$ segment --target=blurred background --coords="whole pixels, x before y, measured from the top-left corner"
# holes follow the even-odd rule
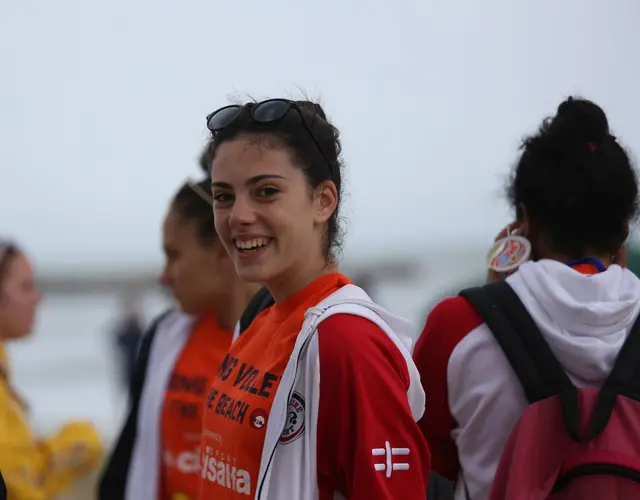
[[[126,405],[121,348],[171,301],[155,282],[162,265],[160,225],[170,197],[186,177],[200,177],[196,160],[206,138],[204,116],[232,98],[285,96],[318,98],[341,131],[347,171],[345,216],[348,231],[343,256],[344,270],[390,309],[415,321],[417,334],[430,306],[440,297],[483,279],[486,252],[496,233],[512,219],[502,193],[523,134],[531,132],[570,93],[596,100],[608,113],[613,131],[632,152],[640,151],[639,97],[640,62],[638,58],[640,5],[636,0],[547,0],[355,1],[326,0],[322,2],[192,0],[185,2],[154,0],[91,2],[76,0],[0,0],[0,235],[14,238],[33,256],[45,295],[34,336],[9,346],[16,383],[31,405],[34,426],[43,433],[54,429],[70,417],[86,417],[95,421],[108,441],[118,432]]]

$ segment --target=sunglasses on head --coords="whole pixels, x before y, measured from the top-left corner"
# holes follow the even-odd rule
[[[209,114],[206,119],[208,130],[214,134],[221,131],[233,123],[243,112],[248,111],[251,117],[255,122],[263,124],[275,123],[281,120],[292,110],[296,111],[300,117],[303,124],[322,155],[329,166],[332,180],[334,177],[334,168],[332,163],[319,142],[298,104],[294,101],[282,98],[275,98],[260,102],[248,109],[246,105],[229,105],[221,108]]]
[[[213,200],[212,196],[203,189],[200,184],[188,178],[185,184],[201,198],[205,202],[209,205],[213,207]]]

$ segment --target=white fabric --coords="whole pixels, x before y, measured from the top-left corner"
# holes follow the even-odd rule
[[[255,500],[318,500],[318,491],[316,465],[316,436],[319,402],[319,384],[320,380],[317,329],[320,322],[335,314],[350,314],[365,317],[379,326],[398,347],[406,361],[410,377],[410,385],[407,396],[414,418],[418,420],[424,412],[425,395],[420,383],[419,374],[411,358],[413,324],[393,315],[374,303],[362,289],[354,285],[346,285],[319,304],[307,311],[303,325],[275,396],[267,427],[259,477],[255,490]],[[300,438],[287,444],[279,441],[288,416],[288,403],[294,391],[303,397],[305,404],[304,419],[305,429]],[[353,335],[359,334],[354,330]]]
[[[178,311],[172,311],[158,324],[156,334],[151,346],[143,390],[141,394],[136,429],[136,436],[125,491],[125,500],[158,500],[158,493],[160,464],[161,422],[162,407],[166,388],[176,361],[190,335],[193,322],[192,318]]]
[[[585,275],[557,261],[543,260],[526,263],[507,280],[521,300],[570,378],[578,387],[601,386],[612,368],[618,353],[640,311],[640,281],[633,273],[614,264],[604,272],[592,275]],[[459,426],[453,433],[465,481],[472,500],[486,500],[506,439],[527,405],[522,388],[491,332],[483,323],[467,335],[456,347],[450,357],[447,370],[448,397],[451,414]],[[461,481],[457,482],[456,500],[466,500]]]

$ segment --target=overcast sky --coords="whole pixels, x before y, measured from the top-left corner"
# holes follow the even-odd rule
[[[204,116],[234,96],[300,96],[299,89],[321,100],[329,116],[341,130],[348,171],[346,215],[349,220],[346,256],[412,252],[462,242],[484,245],[510,217],[500,191],[522,135],[530,131],[570,93],[579,93],[600,103],[608,113],[615,133],[634,151],[639,151],[640,3],[636,0],[493,0],[303,1],[125,0],[0,0],[0,232],[22,241],[44,269],[82,267],[103,268],[136,263],[160,263],[159,227],[170,195],[187,176],[199,176],[196,159],[205,137]]]

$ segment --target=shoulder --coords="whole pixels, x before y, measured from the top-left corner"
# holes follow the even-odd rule
[[[438,303],[429,314],[426,323],[436,326],[446,325],[452,327],[472,330],[483,322],[482,320],[468,301],[464,298],[460,296],[453,296],[445,299]]]
[[[187,330],[191,328],[194,322],[194,318],[184,313],[178,309],[171,308],[157,315],[149,324],[149,325],[145,331],[145,338],[169,334],[169,332],[173,332]]]
[[[318,327],[318,340],[321,365],[336,367],[343,366],[351,372],[361,369],[366,370],[391,369],[401,376],[407,387],[409,383],[409,375],[406,360],[393,341],[377,324],[366,318],[352,314],[340,313],[329,317],[321,322]]]
[[[187,321],[191,321],[190,317],[179,310],[175,308],[169,308],[155,316],[153,320],[150,322],[146,332],[147,334],[156,329],[161,328],[167,328]]]
[[[150,354],[161,346],[161,350],[165,350],[169,344],[173,344],[178,337],[183,333],[190,331],[193,323],[193,318],[185,314],[180,310],[172,308],[165,311],[157,315],[149,324],[145,331],[139,348],[138,359],[143,359],[145,366]]]
[[[459,296],[453,296],[445,299],[438,303],[428,315],[424,328],[415,346],[413,357],[419,364],[421,360],[437,358],[441,360],[447,360],[458,344],[471,332],[484,323],[482,319],[466,299]]]

